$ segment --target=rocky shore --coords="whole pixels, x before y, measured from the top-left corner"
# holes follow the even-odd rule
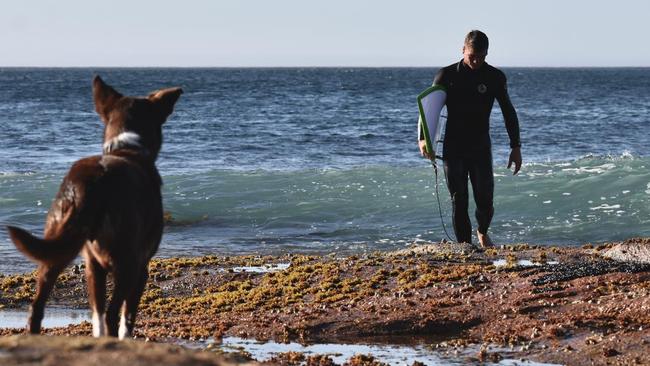
[[[46,337],[21,335],[0,338],[0,364],[7,366],[17,366],[32,365],[55,366],[65,365],[70,366],[130,366],[134,365],[149,366],[202,366],[259,365],[240,354],[216,354],[205,351],[192,351],[179,346],[165,344],[130,341],[120,341],[116,339],[106,338],[97,339],[89,337]]]
[[[441,354],[464,354],[469,362],[498,361],[503,357],[561,364],[650,364],[650,238],[637,238],[623,242],[577,247],[549,247],[520,244],[482,251],[470,246],[446,243],[413,246],[401,251],[344,257],[330,256],[228,257],[213,256],[186,258],[155,259],[150,266],[150,282],[143,298],[135,336],[142,342],[121,343],[108,339],[46,337],[61,346],[52,345],[49,355],[61,353],[67,343],[90,342],[80,349],[109,352],[111,347],[118,347],[121,355],[144,357],[160,343],[194,342],[198,344],[213,344],[228,336],[283,342],[326,343],[390,342],[391,338],[425,343]],[[87,307],[83,268],[72,267],[60,279],[48,305],[76,308]],[[4,308],[26,308],[33,294],[34,276],[29,274],[0,276],[0,305]],[[22,365],[16,354],[25,355],[32,337],[7,337],[19,333],[23,329],[1,329],[0,358]],[[204,361],[201,357],[220,357],[215,352],[183,351],[173,353],[198,358],[195,364],[225,364],[251,361],[241,356]],[[90,323],[84,322],[62,328],[45,329],[45,334],[86,337],[92,333]],[[282,354],[273,363],[333,364],[325,357],[316,359]],[[374,364],[371,358],[350,359],[347,364]],[[101,342],[114,345],[107,348]]]

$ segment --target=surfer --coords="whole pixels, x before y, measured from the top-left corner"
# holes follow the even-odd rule
[[[447,123],[443,143],[443,162],[452,203],[452,220],[457,242],[471,243],[471,224],[468,212],[468,178],[472,185],[474,200],[476,204],[475,214],[478,224],[477,236],[481,247],[494,246],[487,232],[494,212],[493,203],[494,180],[493,176],[491,142],[489,132],[489,119],[494,100],[498,101],[503,114],[511,148],[508,164],[508,170],[514,164],[513,176],[518,173],[522,164],[519,124],[516,112],[508,95],[505,74],[500,70],[486,63],[489,41],[485,33],[473,29],[466,36],[463,48],[463,59],[456,63],[440,69],[434,79],[434,85],[442,85],[446,90]],[[435,159],[427,151],[424,136],[420,133],[419,142],[420,153],[426,158]]]

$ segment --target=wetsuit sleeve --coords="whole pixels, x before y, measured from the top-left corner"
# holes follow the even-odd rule
[[[507,80],[504,74],[501,73],[499,83],[498,91],[496,98],[500,106],[504,119],[506,128],[509,138],[511,148],[519,147],[521,146],[520,137],[519,121],[518,120],[517,114],[508,94],[507,87]]]
[[[447,81],[445,75],[444,68],[439,69],[439,70],[434,78],[432,86],[433,85],[441,85],[445,87],[446,89],[448,88]],[[419,140],[423,140],[425,139],[423,130],[420,127],[418,132],[419,138]]]
[[[441,68],[438,72],[434,78],[433,83],[433,85],[441,85],[445,87],[446,88],[448,88],[448,82],[446,77],[445,70],[444,68]]]

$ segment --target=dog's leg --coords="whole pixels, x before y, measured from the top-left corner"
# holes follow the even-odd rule
[[[93,337],[98,338],[106,335],[105,320],[105,316],[103,312],[99,312],[93,309],[92,314],[92,326],[93,332],[92,330]]]
[[[131,336],[131,332],[129,330],[127,326],[127,304],[126,301],[123,305],[121,313],[119,328],[118,333],[118,338],[121,340],[128,338]]]
[[[39,334],[41,330],[41,324],[44,314],[44,310],[47,299],[55,284],[57,277],[65,267],[65,265],[56,265],[50,266],[43,264],[41,264],[38,269],[38,275],[36,293],[35,297],[31,306],[31,313],[28,322],[29,332],[32,334]]]
[[[125,305],[123,308],[122,316],[120,324],[119,334],[120,340],[132,336],[135,324],[137,312],[141,296],[144,291],[148,277],[147,265],[144,269],[138,281],[133,287],[126,300]]]
[[[106,335],[105,324],[105,317],[104,317],[106,297],[106,281],[107,271],[88,253],[84,253],[86,265],[85,272],[87,281],[87,285],[89,297],[89,301],[92,312],[93,336],[98,337]]]
[[[132,277],[132,273],[115,273],[114,271],[113,276],[114,285],[113,292],[106,314],[106,320],[107,332],[109,336],[118,337],[118,326],[120,311],[130,290],[129,282]]]

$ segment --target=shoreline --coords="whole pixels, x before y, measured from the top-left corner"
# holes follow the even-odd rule
[[[546,247],[523,244],[479,251],[470,246],[447,243],[414,246],[405,250],[343,257],[290,255],[278,256],[210,256],[186,258],[154,259],[150,265],[150,280],[142,300],[135,332],[136,338],[159,342],[189,341],[197,343],[233,337],[305,344],[353,342],[376,339],[387,341],[415,337],[411,344],[425,343],[441,354],[469,350],[474,360],[498,360],[504,357],[562,364],[650,363],[650,281],[650,238],[637,238],[615,243],[577,247]],[[83,269],[76,265],[63,273],[46,308],[57,306],[77,309],[87,307]],[[0,275],[0,307],[26,309],[33,294],[33,275]],[[91,335],[90,322],[46,329],[46,335]],[[3,336],[20,333],[21,329],[0,329]],[[630,262],[634,258],[647,260],[640,263]]]

